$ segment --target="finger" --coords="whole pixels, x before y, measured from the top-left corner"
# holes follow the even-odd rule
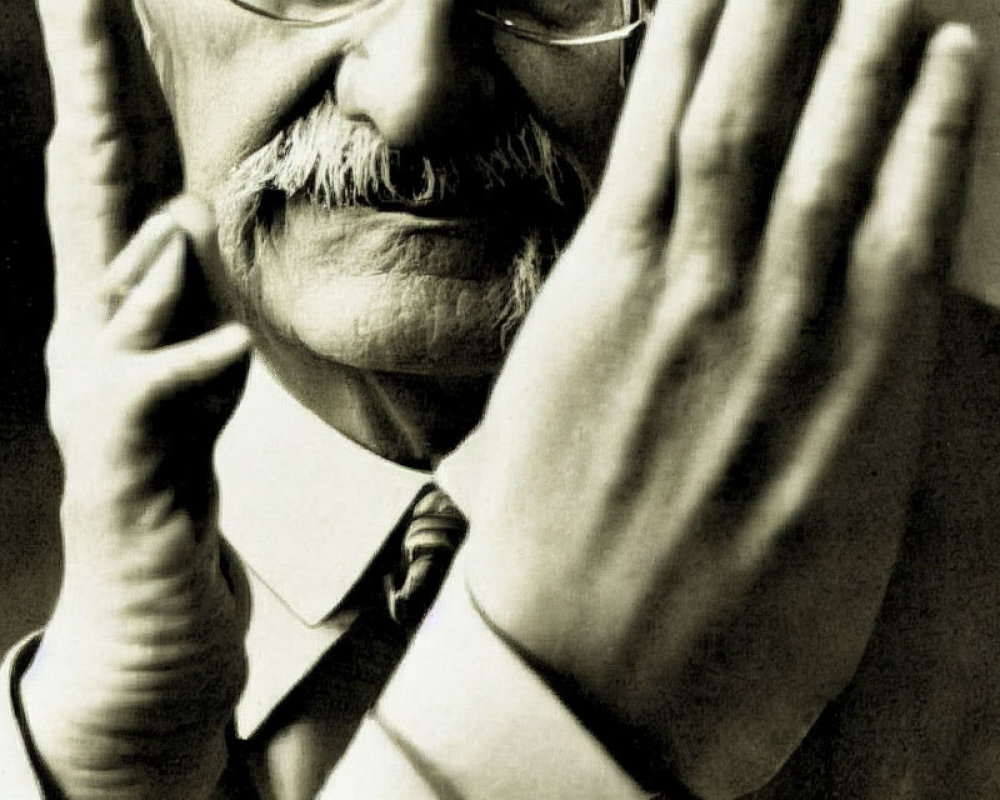
[[[898,322],[917,321],[911,310],[937,300],[962,211],[971,154],[971,141],[980,100],[981,76],[979,53],[975,37],[967,27],[952,24],[942,27],[931,39],[916,83],[891,142],[877,181],[871,208],[854,243],[847,287],[848,311],[859,335],[869,340],[895,330]]]
[[[674,238],[685,247],[719,255],[719,262],[731,269],[755,249],[778,169],[803,106],[804,96],[833,23],[837,4],[831,0],[734,0],[727,5],[679,135],[679,193]]]
[[[146,356],[147,379],[154,397],[168,397],[184,390],[210,381],[247,354],[252,345],[252,334],[243,324],[230,322],[194,339],[159,350]]]
[[[725,0],[679,0],[660,12],[651,23],[634,70],[602,185],[594,205],[608,220],[640,229],[644,226],[657,228],[663,225],[674,179],[675,138]]]
[[[174,217],[168,213],[161,212],[150,217],[109,266],[101,277],[99,295],[112,315],[117,310],[128,291],[139,283],[170,236],[180,230]]]
[[[168,327],[177,310],[177,303],[183,287],[186,250],[186,238],[183,232],[176,231],[166,237],[152,263],[136,284],[125,296],[106,329],[111,341],[120,348],[128,350],[147,350],[163,344]]]
[[[211,282],[224,272],[223,263],[218,240],[218,226],[211,206],[201,198],[191,193],[185,193],[173,199],[165,209],[187,233],[197,259],[202,266],[202,271]],[[221,300],[217,287],[213,286],[215,299]]]
[[[86,313],[98,319],[102,310],[85,304],[103,268],[112,261],[142,219],[163,196],[175,190],[180,180],[179,158],[166,105],[146,55],[138,26],[129,0],[38,0],[53,88],[56,123],[48,150],[48,205],[53,244],[57,263],[57,310],[61,313]]]
[[[231,289],[219,249],[217,224],[210,206],[197,196],[188,193],[179,196],[170,202],[166,210],[187,234],[188,254],[185,276],[185,288],[179,304],[179,309],[166,338],[166,344],[190,339],[216,327],[225,318],[234,316]]]
[[[841,260],[862,209],[870,196],[872,181],[900,106],[906,74],[917,59],[917,49],[923,29],[915,0],[886,0],[875,5],[868,0],[855,0],[845,3],[831,43],[823,59],[774,198],[763,251],[757,298],[764,317],[774,320],[773,309],[778,301],[796,307],[799,314],[812,315],[827,294],[825,277],[830,265]]]
[[[223,271],[214,216],[206,203],[193,195],[185,194],[174,199],[145,223],[104,274],[100,293],[108,322],[104,326],[105,334],[116,347],[132,350],[146,350],[192,338],[218,325],[222,311],[220,304],[223,293],[219,288],[212,292],[210,283],[218,283]]]
[[[928,373],[934,362],[942,271],[960,213],[981,81],[976,41],[966,26],[950,25],[941,29],[931,40],[915,86],[880,171],[874,205],[857,238],[847,288],[847,327],[839,342],[838,371],[813,402],[814,414],[796,450],[796,459],[786,478],[802,487],[821,479],[840,490],[819,497],[819,518],[847,519],[846,530],[868,531],[870,539],[864,544],[875,564],[893,558],[906,511],[906,498],[921,439],[919,434]],[[798,494],[793,492],[771,492],[775,502]],[[873,509],[877,510],[878,526],[871,527]],[[762,512],[775,513],[773,505]]]

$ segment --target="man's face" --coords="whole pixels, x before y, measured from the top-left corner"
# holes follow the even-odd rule
[[[497,370],[503,347],[538,282],[581,215],[585,185],[598,179],[621,100],[617,43],[558,49],[502,35],[469,13],[465,0],[386,0],[367,4],[348,19],[320,28],[294,27],[254,15],[225,0],[142,0],[154,41],[150,44],[178,125],[188,189],[216,201],[229,283],[245,312],[266,335],[326,360],[367,370],[447,377],[489,375]]]

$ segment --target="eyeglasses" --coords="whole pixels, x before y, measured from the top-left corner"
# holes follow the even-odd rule
[[[648,22],[652,14],[650,0],[509,0],[505,2],[474,0],[468,4],[471,13],[504,34],[541,45],[571,47],[625,40]],[[287,24],[303,27],[319,27],[337,22],[378,4],[382,0],[228,0],[234,4],[250,12]]]

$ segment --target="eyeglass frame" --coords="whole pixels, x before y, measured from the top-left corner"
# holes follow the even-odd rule
[[[651,21],[653,13],[648,0],[622,0],[623,19],[628,20],[622,26],[602,33],[567,37],[553,37],[520,28],[510,20],[479,9],[472,10],[475,15],[493,24],[496,30],[519,39],[544,46],[561,47],[577,47],[616,41],[620,41],[620,84],[624,88],[627,82],[628,70],[632,59],[626,43],[637,31]],[[250,13],[287,25],[306,28],[316,28],[328,26],[346,18],[334,16],[328,19],[310,20],[282,16],[263,9],[246,0],[227,0],[232,4]]]

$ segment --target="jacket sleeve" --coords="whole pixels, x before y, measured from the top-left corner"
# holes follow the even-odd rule
[[[35,634],[23,640],[6,655],[0,665],[0,686],[4,692],[0,708],[0,797],[22,800],[43,800],[46,796],[32,758],[19,699],[19,679],[34,653],[40,639],[40,634]]]
[[[364,723],[320,795],[321,800],[399,800],[562,800],[585,797],[591,800],[640,800],[648,797],[535,673],[491,631],[472,606],[462,582],[460,557],[449,580],[375,709]]]

